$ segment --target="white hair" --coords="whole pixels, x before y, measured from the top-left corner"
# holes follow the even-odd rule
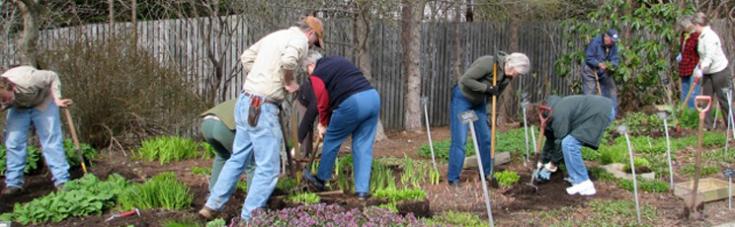
[[[303,58],[302,63],[303,68],[304,66],[304,71],[306,71],[306,67],[309,65],[314,64],[316,64],[317,61],[323,57],[322,54],[317,51],[313,50],[309,50],[306,56]]]
[[[692,21],[693,17],[688,15],[686,15],[678,18],[677,22],[677,26],[680,31],[684,31],[689,32],[693,30],[693,27],[694,25]]]
[[[512,53],[507,56],[506,57],[505,61],[507,66],[515,69],[519,74],[523,74],[523,75],[527,74],[530,70],[530,61],[528,57],[524,54],[522,53]]]

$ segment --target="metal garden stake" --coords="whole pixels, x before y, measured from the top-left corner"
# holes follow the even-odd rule
[[[697,214],[696,208],[697,202],[697,197],[699,182],[701,171],[701,152],[703,148],[703,136],[705,121],[705,115],[709,110],[711,108],[712,100],[711,96],[696,96],[695,101],[696,107],[699,112],[698,144],[697,148],[695,152],[695,172],[690,205],[691,214]],[[700,107],[700,103],[707,104],[703,107]]]
[[[619,133],[624,134],[626,141],[629,154],[630,165],[631,167],[631,172],[633,176],[634,197],[635,199],[637,218],[637,223],[640,224],[641,222],[641,216],[639,200],[637,185],[637,178],[635,168],[633,151],[632,150],[631,143],[627,131],[626,126],[622,125],[617,128],[617,129]]]
[[[667,158],[669,170],[670,186],[670,190],[674,190],[674,185],[673,172],[671,154],[670,144],[670,140],[668,128],[668,112],[664,111],[662,111],[658,113],[658,115],[664,122],[666,141],[667,151],[666,149],[667,154]]]
[[[732,105],[732,90],[729,86],[728,88],[724,88],[722,89],[726,96],[728,103],[728,129],[731,129],[733,138],[735,139],[735,119],[733,118]],[[727,138],[726,141],[728,141]]]
[[[432,137],[431,138],[430,123],[428,113],[428,97],[422,97],[421,99],[424,109],[425,122],[426,126],[428,140],[431,153],[432,162],[434,170],[438,171],[435,159],[435,153],[434,151]]]
[[[521,104],[522,110],[524,128],[525,148],[525,159],[524,166],[526,166],[529,159],[529,139],[527,123],[526,107],[529,103],[527,99],[527,93],[524,92],[522,95],[522,100]]]
[[[489,219],[490,226],[494,226],[494,223],[491,208],[490,196],[484,171],[483,165],[481,160],[481,156],[480,152],[478,152],[477,160],[480,174],[482,179],[481,179],[485,202]],[[479,146],[477,141],[476,130],[475,132],[474,122],[478,120],[478,118],[474,111],[469,110],[461,114],[461,118],[464,123],[468,124],[470,129],[475,149],[477,151],[480,151]]]
[[[724,171],[724,176],[727,177],[728,177],[728,209],[732,209],[732,198],[733,200],[732,191],[732,179],[734,175],[735,177],[735,170],[734,170],[731,168],[726,168]]]

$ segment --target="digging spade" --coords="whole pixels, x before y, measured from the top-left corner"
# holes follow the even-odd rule
[[[481,182],[483,190],[486,208],[487,208],[487,213],[489,218],[489,222],[490,226],[494,226],[494,224],[491,207],[490,196],[489,191],[487,185],[486,177],[484,171],[483,165],[481,159],[481,154],[478,152],[478,156],[477,160],[480,174],[481,178]],[[474,126],[474,122],[478,120],[478,118],[474,111],[469,110],[461,114],[461,120],[465,123],[469,125],[470,130],[472,137],[474,146],[476,151],[481,151],[480,150],[477,140],[476,131]]]
[[[80,148],[80,144],[74,123],[73,122],[71,114],[68,108],[64,108],[65,115],[72,139],[73,142],[75,146],[75,150],[78,156],[84,174],[87,174],[87,169],[83,155]]]
[[[634,197],[635,201],[637,216],[637,223],[640,224],[641,222],[641,216],[639,200],[637,185],[637,178],[635,168],[633,151],[632,150],[631,144],[627,130],[626,126],[622,125],[617,128],[617,130],[620,134],[624,134],[629,154],[630,165],[631,167],[631,171],[633,178]]]
[[[662,111],[657,114],[664,122],[666,141],[667,151],[666,149],[667,154],[667,158],[669,170],[670,186],[670,190],[673,190],[674,188],[673,169],[672,166],[670,138],[668,128],[668,112],[664,111]]]
[[[425,124],[426,124],[427,135],[429,143],[430,150],[431,152],[432,164],[435,171],[439,171],[438,170],[435,159],[435,155],[432,138],[431,136],[430,123],[428,113],[428,97],[422,97],[421,100],[422,103],[424,108]]]
[[[544,105],[539,105],[539,109],[540,131],[538,138],[536,142],[535,154],[535,158],[536,163],[541,163],[541,152],[540,152],[542,144],[542,140],[544,136],[545,129],[549,119],[550,119],[553,110],[549,107]],[[534,184],[538,173],[541,168],[543,168],[543,164],[535,167],[532,173],[530,182],[526,184],[532,187],[536,190],[539,188]]]
[[[696,102],[696,107],[699,113],[698,141],[697,148],[695,152],[695,172],[691,198],[690,211],[691,211],[690,215],[693,214],[698,214],[696,207],[698,204],[696,200],[698,191],[699,181],[700,176],[701,172],[701,152],[703,148],[703,132],[704,134],[705,116],[711,107],[712,101],[711,96],[697,96],[695,100]],[[699,104],[704,104],[705,106],[703,107]]]
[[[529,103],[527,99],[527,94],[525,91],[522,95],[522,100],[521,105],[522,109],[523,121],[524,128],[525,148],[525,158],[524,167],[526,166],[529,159],[529,139],[527,122],[526,107]]]

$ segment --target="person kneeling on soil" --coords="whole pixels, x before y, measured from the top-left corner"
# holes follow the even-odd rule
[[[309,172],[304,172],[304,179],[311,186],[319,191],[325,190],[324,183],[331,179],[337,154],[343,141],[347,136],[352,135],[352,147],[355,190],[357,197],[362,200],[368,198],[372,161],[372,152],[379,118],[380,106],[380,96],[356,66],[343,57],[333,56],[322,58],[318,52],[311,51],[303,61],[307,72],[310,76],[311,85],[316,99],[319,118],[318,131],[318,136],[323,137],[324,144],[322,150],[322,155],[316,177]],[[301,121],[309,122],[309,118]]]
[[[486,178],[490,178],[493,162],[490,157],[491,139],[491,132],[487,122],[487,102],[489,97],[501,95],[503,91],[510,83],[514,77],[528,73],[530,69],[530,63],[528,57],[521,53],[506,54],[502,52],[493,56],[483,56],[474,61],[452,89],[450,108],[450,118],[451,140],[448,168],[448,184],[454,186],[458,186],[465,157],[465,144],[467,140],[468,125],[462,122],[461,116],[463,112],[473,110],[479,119],[473,123],[477,134],[480,156]],[[492,85],[493,77],[496,72],[497,86]]]
[[[590,180],[581,153],[582,145],[597,150],[604,130],[609,126],[615,115],[615,109],[611,100],[603,96],[579,95],[566,97],[552,96],[548,97],[546,104],[551,110],[551,115],[548,122],[544,133],[546,140],[542,152],[542,160],[537,164],[536,179],[540,182],[548,181],[551,174],[557,170],[557,165],[563,158],[572,186],[566,189],[568,194],[592,195],[596,193],[594,185]],[[528,116],[531,122],[538,122],[538,105],[530,108],[531,112]]]
[[[236,98],[222,103],[212,108],[201,114],[202,120],[200,131],[204,139],[214,150],[215,156],[212,166],[208,190],[212,191],[213,187],[216,183],[219,175],[225,162],[229,159],[232,153],[232,149],[235,135],[235,124],[234,115]],[[252,154],[246,161],[247,184],[249,185],[252,178],[252,174],[254,170]]]
[[[3,196],[15,195],[22,191],[23,183],[23,171],[26,164],[28,137],[29,127],[33,125],[41,143],[44,159],[52,174],[55,187],[60,189],[69,179],[69,168],[63,146],[63,138],[59,107],[65,108],[73,103],[71,99],[62,99],[60,79],[54,71],[40,70],[30,66],[19,66],[10,69],[0,77],[0,94],[2,109],[8,111],[5,132],[5,145],[7,149],[5,179],[6,187],[2,192]]]

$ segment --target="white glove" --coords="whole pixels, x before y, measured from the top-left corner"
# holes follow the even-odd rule
[[[699,67],[695,67],[695,69],[693,71],[693,76],[695,76],[697,78],[702,78],[703,74],[703,72]]]
[[[680,52],[676,57],[676,62],[679,63],[682,61],[682,56]]]
[[[537,169],[541,169],[542,168],[552,173],[557,171],[558,169],[556,165],[555,165],[551,162],[545,163],[547,164],[542,164],[541,162],[537,162]]]

